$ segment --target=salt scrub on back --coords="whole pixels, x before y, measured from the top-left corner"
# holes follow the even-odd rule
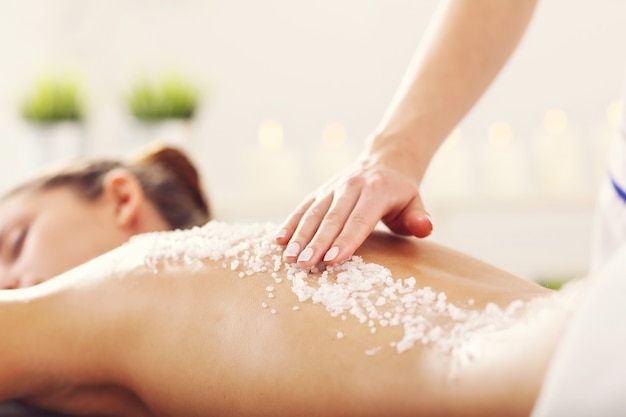
[[[160,232],[142,235],[132,239],[148,239],[150,250],[145,262],[154,268],[169,261],[183,262],[195,264],[207,258],[221,263],[222,267],[238,272],[240,278],[250,277],[261,272],[270,274],[276,284],[266,287],[267,298],[259,301],[261,308],[267,308],[277,286],[289,285],[294,295],[294,311],[298,310],[298,303],[321,304],[331,316],[345,320],[351,315],[374,333],[381,327],[394,326],[403,328],[403,336],[400,340],[392,341],[390,345],[400,353],[412,348],[417,343],[438,348],[453,355],[463,356],[463,360],[471,359],[476,353],[465,348],[466,343],[479,331],[493,331],[496,327],[508,325],[524,304],[520,301],[514,302],[505,309],[489,303],[483,310],[468,309],[456,306],[448,301],[445,293],[435,291],[430,287],[417,288],[415,277],[393,277],[390,270],[378,264],[364,262],[362,258],[356,256],[337,266],[311,271],[301,269],[295,264],[285,264],[282,260],[282,247],[273,242],[277,226],[270,224],[235,224],[212,221],[204,226],[182,231]],[[373,346],[364,353],[375,354],[381,350],[381,346]],[[345,337],[345,333],[337,332],[337,340]],[[270,309],[273,314],[280,313],[275,309]]]

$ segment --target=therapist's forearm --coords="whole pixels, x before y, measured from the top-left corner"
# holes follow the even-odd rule
[[[372,158],[385,154],[410,154],[416,169],[415,176],[420,181],[429,162],[439,145],[478,100],[494,79],[514,51],[527,27],[535,7],[537,0],[450,0],[439,10],[417,51],[382,121],[369,143],[368,152]]]

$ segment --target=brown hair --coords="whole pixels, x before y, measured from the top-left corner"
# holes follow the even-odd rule
[[[79,159],[46,173],[19,186],[8,193],[5,197],[27,190],[44,190],[64,186],[71,186],[83,197],[88,200],[95,200],[103,192],[103,180],[107,173],[116,168],[123,168],[132,173],[140,183],[146,195],[172,229],[183,229],[204,224],[211,219],[210,207],[202,186],[197,169],[184,152],[174,147],[160,144],[151,144],[126,161],[102,159]]]

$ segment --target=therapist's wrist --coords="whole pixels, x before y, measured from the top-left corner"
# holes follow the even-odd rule
[[[372,135],[368,138],[366,147],[364,151],[361,155],[361,163],[365,166],[382,166],[403,172],[405,174],[415,178],[418,183],[420,182],[432,156],[432,153],[422,140],[416,135],[410,132],[383,132]]]

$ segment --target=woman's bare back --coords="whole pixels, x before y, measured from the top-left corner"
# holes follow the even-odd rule
[[[273,229],[265,225],[232,225],[214,222],[201,229],[145,235],[31,293],[37,308],[52,310],[59,318],[50,324],[58,330],[81,335],[80,351],[89,352],[69,359],[80,365],[73,378],[83,384],[114,386],[156,415],[371,415],[527,415],[531,408],[569,307],[548,308],[554,295],[546,289],[461,254],[432,243],[377,233],[371,236],[351,261],[327,270],[305,271],[280,262],[282,249],[272,243]]]

